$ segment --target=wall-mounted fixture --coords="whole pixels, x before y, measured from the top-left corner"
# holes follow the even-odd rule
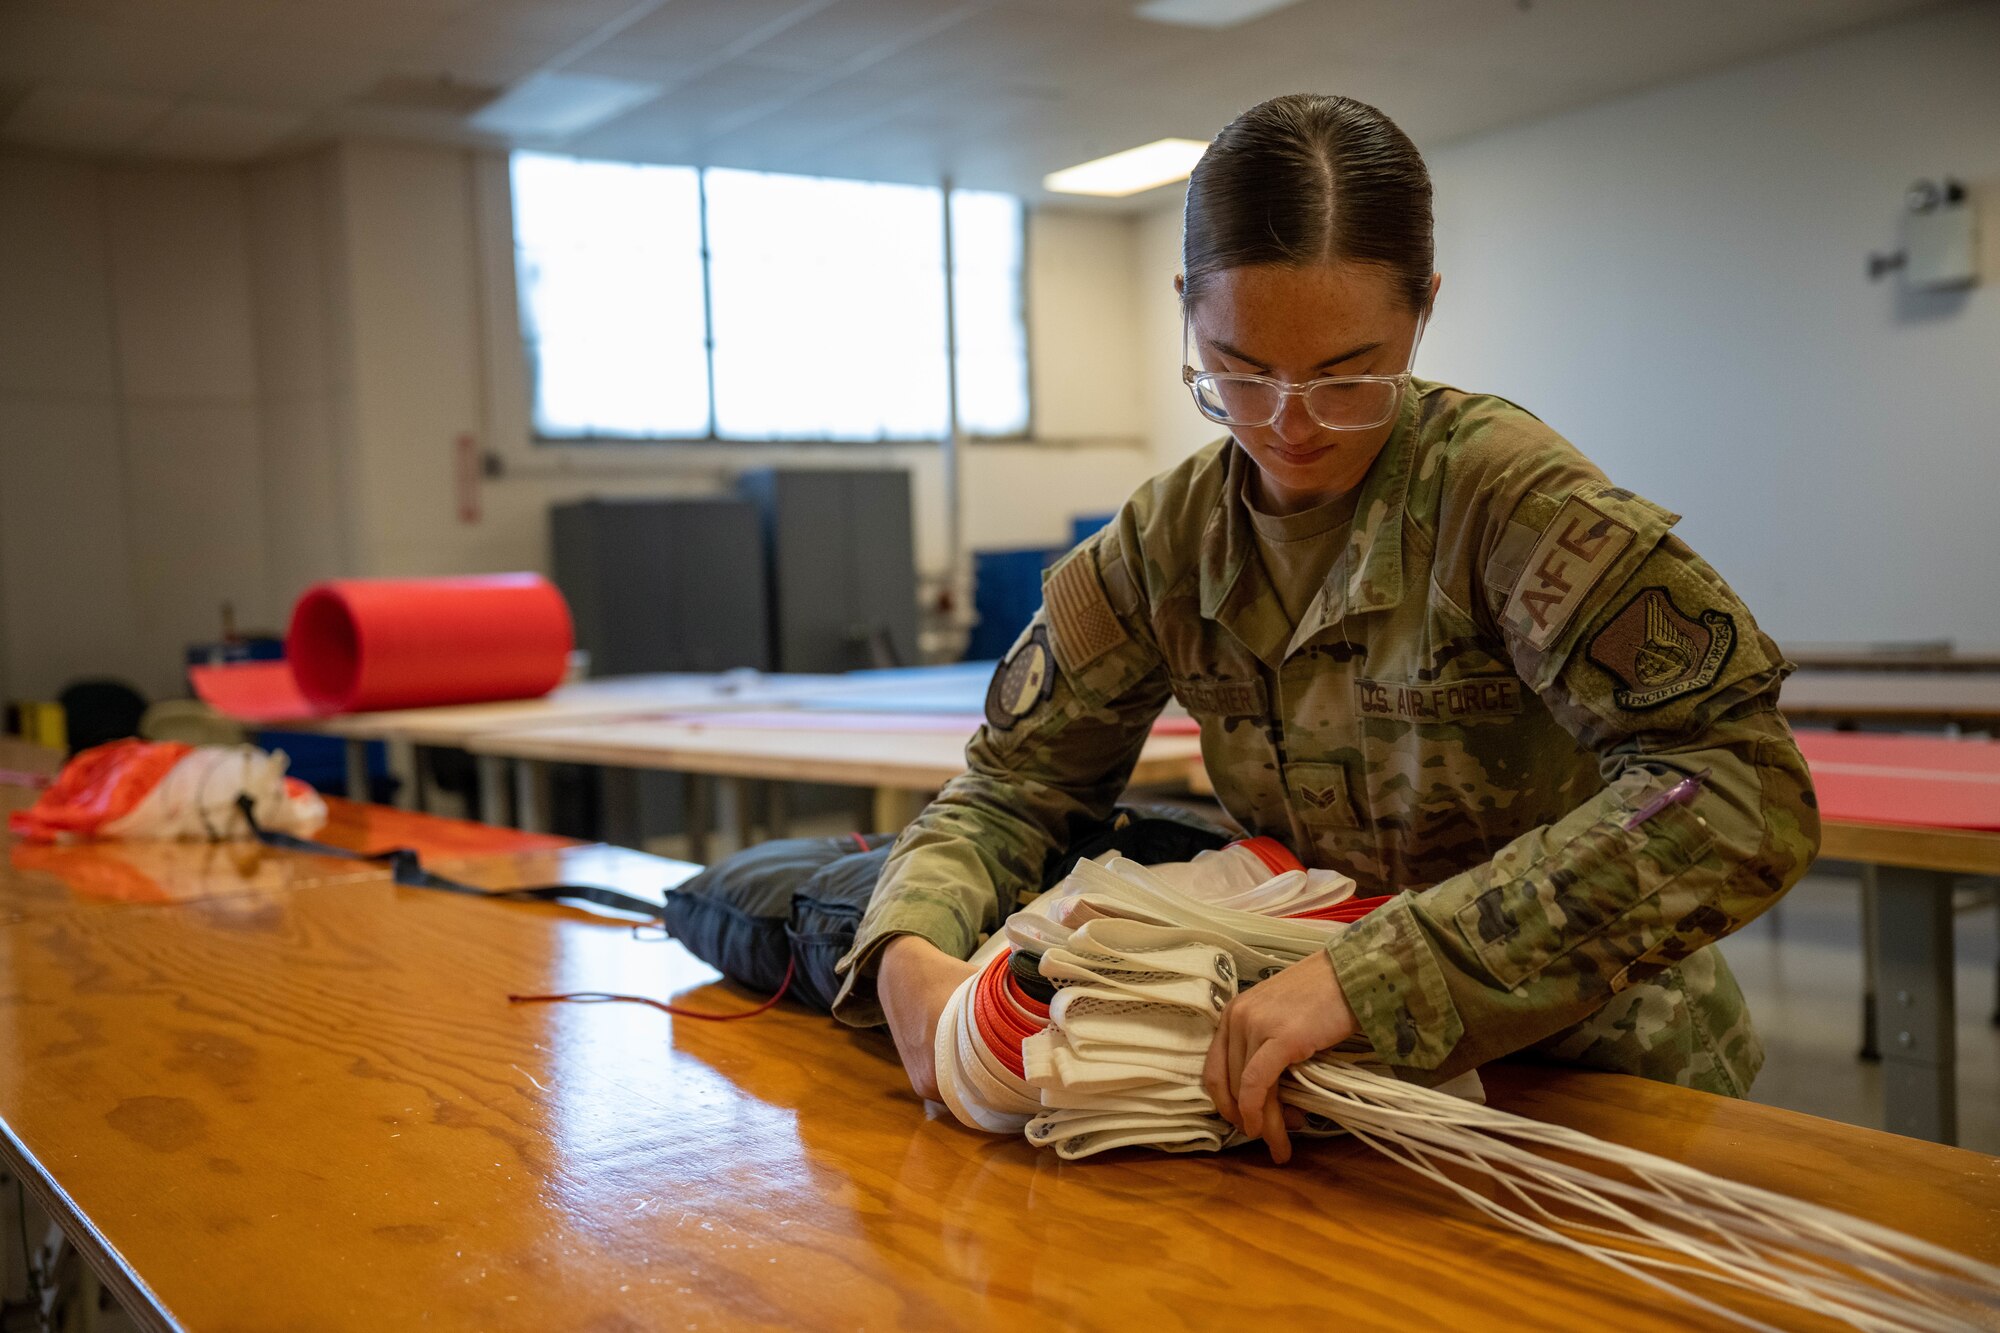
[[[1905,192],[1901,250],[1887,254],[1871,254],[1867,265],[1870,280],[1878,280],[1889,271],[1902,271],[1905,287],[1913,291],[1938,291],[1964,289],[1977,283],[1976,207],[1962,182],[1947,177],[1916,182]]]

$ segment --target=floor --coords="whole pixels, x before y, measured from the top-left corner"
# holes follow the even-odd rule
[[[1767,1061],[1752,1092],[1753,1100],[1873,1128],[1881,1128],[1881,1066],[1859,1061],[1862,973],[1858,877],[1818,870],[1795,887],[1776,909],[1721,944],[1747,997],[1767,1050]],[[1982,905],[1958,912],[1956,922],[1959,1145],[2000,1155],[2000,1027],[1993,1024],[2000,923],[1990,891]]]

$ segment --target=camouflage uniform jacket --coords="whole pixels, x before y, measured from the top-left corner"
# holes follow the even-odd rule
[[[1331,941],[1328,954],[1362,1033],[1406,1077],[1434,1080],[1528,1047],[1555,1058],[1742,1096],[1763,1058],[1740,992],[1713,942],[1760,914],[1801,876],[1818,847],[1819,824],[1807,770],[1775,705],[1789,665],[1718,574],[1669,531],[1677,517],[1619,487],[1538,419],[1507,401],[1417,381],[1363,486],[1345,549],[1295,630],[1264,573],[1240,490],[1250,459],[1224,440],[1142,487],[1109,526],[1049,572],[1042,609],[1001,667],[967,766],[899,839],[849,954],[835,1015],[853,1024],[879,1022],[871,975],[880,944],[911,932],[962,958],[1017,903],[1073,828],[1108,811],[1170,694],[1196,718],[1219,801],[1247,832],[1278,837],[1311,865],[1336,868],[1395,900]],[[1688,775],[1707,773],[1698,794],[1633,826],[1635,812]]]

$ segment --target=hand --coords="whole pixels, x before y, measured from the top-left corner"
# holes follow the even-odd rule
[[[941,1101],[934,1061],[934,1040],[942,1011],[957,986],[980,969],[969,963],[952,957],[919,935],[902,935],[891,940],[883,949],[877,973],[877,996],[913,1091],[926,1100]]]
[[[1291,1154],[1287,1125],[1296,1130],[1304,1122],[1292,1108],[1282,1108],[1276,1095],[1277,1081],[1287,1068],[1347,1039],[1357,1027],[1328,955],[1321,951],[1290,966],[1234,998],[1224,1009],[1203,1070],[1203,1086],[1223,1117],[1248,1135],[1265,1139],[1275,1163],[1287,1163]]]

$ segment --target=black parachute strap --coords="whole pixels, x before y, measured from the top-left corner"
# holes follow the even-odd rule
[[[616,911],[637,914],[656,921],[663,917],[663,906],[630,894],[598,886],[560,884],[505,890],[490,890],[444,877],[424,868],[416,851],[402,847],[379,852],[361,852],[263,828],[255,818],[253,801],[245,794],[236,801],[252,833],[262,844],[280,849],[385,865],[398,885],[464,894],[497,901],[583,902]]]

